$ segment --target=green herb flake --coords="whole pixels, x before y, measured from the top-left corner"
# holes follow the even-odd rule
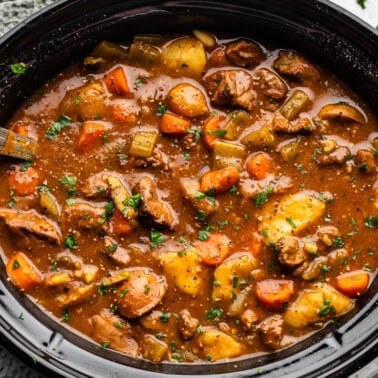
[[[365,226],[371,229],[377,228],[378,226],[378,215],[374,215],[376,216],[370,216],[366,218],[365,217],[364,224]]]
[[[294,229],[296,229],[296,227],[297,227],[295,223],[290,217],[286,217],[285,219],[288,224]]]
[[[108,341],[103,341],[105,342],[101,342],[103,343],[101,344],[103,348],[108,348],[110,346],[110,342]]]
[[[27,159],[26,161],[21,164],[20,172],[21,170],[21,172],[25,172],[29,169],[28,168],[33,166],[34,164],[34,163],[31,159]]]
[[[206,194],[202,192],[197,192],[194,194],[194,198],[200,200],[198,199],[202,199],[206,198]]]
[[[357,4],[363,9],[367,8],[366,7],[366,0],[356,0]]]
[[[150,289],[149,285],[146,284],[144,290],[144,294],[147,295],[148,295],[149,291],[150,291]]]
[[[77,181],[75,177],[63,176],[65,177],[60,178],[59,181],[60,184],[64,185],[75,186]]]
[[[138,193],[124,200],[122,203],[125,206],[129,206],[135,209],[137,208],[140,202],[141,198],[141,193]]]
[[[180,258],[181,257],[187,254],[187,252],[184,248],[184,250],[181,250],[177,252],[177,254]]]
[[[239,283],[239,278],[235,276],[234,278],[233,276],[232,282],[232,286],[233,288],[237,288]]]
[[[364,264],[363,266],[363,270],[370,272],[374,271],[372,270],[374,269],[367,264]]]
[[[167,335],[161,332],[158,333],[154,336],[158,339],[163,339],[167,337]]]
[[[18,318],[20,320],[24,320],[24,316],[22,312],[21,312]]]
[[[188,153],[184,153],[183,155],[183,159],[188,160],[190,158],[190,154]]]
[[[11,68],[12,73],[17,74],[25,74],[27,69],[28,68],[26,64],[22,62],[18,63],[15,63],[10,66]]]
[[[50,187],[46,184],[42,184],[38,186],[37,185],[37,190],[40,192],[44,192],[46,193],[50,192]]]
[[[80,104],[81,99],[80,95],[77,95],[74,100],[74,104],[76,105]]]
[[[170,313],[168,312],[163,312],[163,314],[159,316],[159,320],[160,322],[165,324],[169,322],[170,317]]]
[[[226,130],[214,130],[212,131],[208,131],[208,135],[209,134],[213,135],[217,137],[224,138],[227,132]]]
[[[70,236],[66,237],[64,241],[64,245],[68,248],[72,250],[72,249],[76,249],[77,247],[77,243],[74,237]]]
[[[62,129],[66,127],[71,126],[72,122],[71,119],[63,115],[61,115],[57,121],[53,123],[49,129],[46,134],[47,137],[52,140],[55,139]]]
[[[69,207],[73,205],[76,201],[74,198],[70,198],[66,200],[67,207],[68,205]]]
[[[208,320],[214,322],[218,322],[223,314],[223,310],[220,308],[211,307],[207,313],[205,315],[205,320]]]
[[[156,111],[156,115],[160,117],[164,115],[167,111],[167,106],[163,104],[158,106]]]
[[[213,358],[209,355],[206,355],[204,359],[206,361],[211,361],[212,359]]]
[[[62,313],[62,321],[64,322],[68,322],[69,320],[69,313],[68,308],[63,308]]]
[[[272,187],[268,187],[261,191],[255,198],[255,207],[258,208],[259,208],[269,200],[269,195],[273,193],[274,192],[274,188]]]
[[[229,189],[229,193],[232,195],[236,195],[238,191],[237,187],[234,186]]]
[[[121,322],[117,321],[116,321],[114,322],[113,323],[114,327],[119,329],[123,329],[124,327],[124,326]]]
[[[206,218],[206,213],[204,211],[200,210],[201,211],[198,211],[196,215],[196,219],[200,221],[204,221]]]
[[[203,241],[207,240],[210,236],[209,232],[204,230],[201,230],[199,231],[198,240]]]
[[[345,243],[342,239],[341,237],[337,236],[333,241],[333,246],[338,248],[342,248],[345,244]]]
[[[110,201],[105,204],[105,217],[106,219],[110,219],[113,215],[115,210],[115,205],[114,201]]]
[[[18,261],[19,260],[14,260],[13,264],[12,265],[12,270],[15,270],[19,268],[20,266],[20,265]]]
[[[135,85],[138,87],[142,85],[143,83],[143,79],[141,77],[137,77],[135,81]]]
[[[16,202],[16,200],[13,196],[7,204],[7,207],[12,208],[13,208]]]
[[[153,230],[151,230],[150,233],[150,237],[151,243],[150,241],[150,246],[154,248],[164,243],[164,236],[160,232]]]
[[[124,298],[125,296],[129,291],[129,290],[130,289],[126,288],[124,289],[118,294],[119,298]]]

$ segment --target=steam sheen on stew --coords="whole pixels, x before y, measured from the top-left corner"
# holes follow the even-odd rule
[[[352,310],[374,279],[377,263],[378,190],[377,171],[378,134],[376,117],[356,94],[329,72],[295,51],[267,48],[247,38],[221,39],[197,29],[190,36],[137,35],[129,45],[103,41],[81,63],[71,66],[49,81],[17,111],[7,127],[39,142],[36,159],[20,163],[2,159],[0,163],[0,240],[8,278],[60,321],[93,339],[99,346],[155,362],[168,361],[178,362],[215,361],[280,349],[288,346]]]

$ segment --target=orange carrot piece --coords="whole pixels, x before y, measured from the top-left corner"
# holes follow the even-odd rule
[[[18,134],[25,137],[28,137],[29,133],[28,132],[28,128],[25,124],[21,123],[18,123],[13,126],[12,131],[13,131]]]
[[[268,279],[261,281],[257,282],[256,287],[256,296],[264,305],[270,309],[279,309],[283,308],[284,304],[288,302],[291,296],[294,292],[294,285],[293,281],[289,280],[283,280]]]
[[[180,135],[184,135],[187,134],[189,129],[191,125],[191,122],[183,117],[170,113],[166,113],[162,116],[160,128],[162,132],[168,134]]]
[[[219,170],[206,172],[200,179],[200,190],[205,193],[210,191],[216,193],[221,193],[225,192],[231,188],[235,184],[239,177],[239,171],[234,167],[229,167]]]
[[[222,234],[218,233],[213,233],[204,241],[199,241],[195,243],[197,249],[199,254],[202,258],[202,262],[207,265],[212,266],[216,266],[222,263],[230,254],[230,239],[226,236]]]
[[[255,232],[252,232],[250,236],[247,250],[255,257],[259,257],[261,253],[263,244],[263,240],[261,235],[259,233]]]
[[[24,290],[28,290],[33,288],[42,282],[42,273],[38,269],[26,255],[21,252],[16,252],[15,255],[10,258],[6,266],[6,270],[8,275],[15,284],[20,288]]]
[[[129,221],[128,221],[118,209],[115,209],[111,221],[111,231],[113,235],[117,236],[121,236],[130,234],[133,230],[133,228]]]
[[[339,291],[344,294],[352,298],[357,297],[364,293],[369,285],[370,277],[368,273],[359,269],[358,271],[354,271],[342,274],[336,277],[336,286]]]
[[[137,113],[138,111],[136,107],[130,104],[122,103],[116,103],[112,108],[112,114],[115,119],[116,120],[121,123],[133,123],[137,121]]]
[[[215,116],[213,115],[212,117],[207,120],[204,126],[203,131],[203,139],[206,146],[210,149],[214,149],[214,144],[216,140],[220,138],[223,132],[224,132],[225,134],[226,130],[222,129],[222,123],[225,119],[225,115],[219,115]]]
[[[122,67],[117,67],[106,75],[103,79],[104,82],[109,92],[114,93],[112,94],[124,95],[128,94],[130,91],[127,81],[126,75]]]
[[[86,121],[81,124],[78,140],[78,149],[82,151],[88,150],[97,145],[102,144],[103,139],[106,129],[105,125],[103,123],[91,121]]]
[[[273,172],[273,161],[271,157],[267,154],[263,152],[259,152],[252,155],[248,161],[247,159],[246,169],[251,178],[258,180],[261,180],[265,178]]]
[[[13,189],[16,195],[22,196],[26,196],[32,194],[36,191],[37,186],[41,184],[43,180],[43,177],[40,171],[34,167],[30,166],[25,170],[23,170],[22,166],[17,166],[16,169],[10,172],[8,177],[8,181],[9,187]]]

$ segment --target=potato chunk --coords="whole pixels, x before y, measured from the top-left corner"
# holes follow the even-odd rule
[[[195,296],[200,293],[203,285],[203,274],[201,262],[201,259],[195,249],[195,248],[177,252],[167,252],[161,253],[158,257],[159,261],[162,263],[165,273],[169,280],[173,282],[176,287],[184,293]]]
[[[303,191],[292,195],[285,196],[277,202],[269,201],[263,208],[261,212],[262,220],[259,225],[259,231],[264,230],[265,239],[266,243],[275,242],[282,237],[292,235],[296,235],[317,222],[321,217],[325,210],[325,204],[314,196],[315,193]]]
[[[198,39],[191,37],[186,37],[177,39],[169,43],[163,48],[162,55],[162,61],[165,63],[168,70],[180,76],[200,76],[205,67],[207,59],[203,44]]]
[[[240,285],[235,286],[235,277],[237,278],[238,282],[249,277],[253,269],[257,268],[257,260],[249,253],[237,253],[232,255],[214,270],[214,280],[216,283],[213,288],[212,295],[212,299],[218,301],[225,299],[231,299],[233,295],[237,295],[240,293],[241,289]]]
[[[182,116],[190,118],[199,116],[207,114],[209,111],[206,101],[206,99],[204,95],[200,89],[190,84],[183,83],[178,85],[171,89],[167,96],[168,104],[169,109],[173,112]]]
[[[243,352],[243,348],[242,344],[238,343],[233,337],[227,334],[212,327],[203,327],[201,333],[197,336],[197,340],[198,344],[203,350],[205,355],[210,356],[212,361],[226,358],[230,358],[235,357],[239,355]]]

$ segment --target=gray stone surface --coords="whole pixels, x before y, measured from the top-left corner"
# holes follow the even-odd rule
[[[43,7],[48,5],[54,3],[54,0],[14,0],[8,1],[0,0],[0,36],[7,32],[11,28],[15,26],[19,22]],[[15,357],[5,349],[0,346],[0,378],[45,378],[45,376],[38,373],[26,365],[22,361]],[[366,9],[364,10],[357,4],[356,0],[331,0],[336,3],[346,8],[376,28],[378,25],[378,0],[366,0]],[[377,359],[349,378],[378,378],[378,361]]]

